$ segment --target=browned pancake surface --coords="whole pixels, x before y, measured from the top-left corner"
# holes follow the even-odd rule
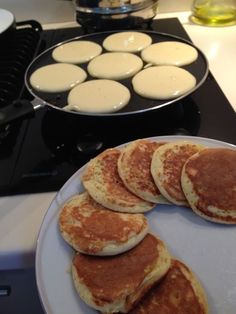
[[[141,214],[127,214],[115,212],[108,209],[99,204],[86,193],[84,193],[75,197],[64,205],[60,214],[59,224],[61,232],[66,241],[77,250],[89,254],[101,254],[105,247],[105,252],[111,255],[125,251],[139,242],[146,235],[148,226],[146,218]],[[108,248],[110,244],[112,247]]]
[[[191,156],[197,152],[202,149],[202,146],[190,141],[177,141],[175,142],[170,142],[161,146],[154,152],[151,164],[151,173],[154,179],[155,183],[163,195],[171,202],[177,205],[188,205],[186,198],[182,189],[181,182],[181,175],[183,166],[187,159]]]
[[[194,146],[188,145],[182,145],[179,150],[178,154],[175,154],[170,150],[165,153],[164,168],[164,172],[165,176],[169,179],[164,183],[165,188],[172,197],[178,200],[183,200],[186,198],[185,197],[182,190],[181,181],[180,182],[182,168],[187,159],[192,155],[197,152],[197,150]]]
[[[168,272],[164,278],[154,287],[151,290],[142,300],[135,309],[134,309],[128,313],[133,314],[199,314],[203,314],[208,313],[206,304],[204,300],[199,298],[194,290],[192,285],[187,277],[184,275],[183,270],[192,276],[188,268],[182,263],[174,259],[170,268]]]
[[[127,252],[113,257],[103,257],[91,256],[80,254],[74,255],[73,264],[76,268],[77,274],[80,279],[89,289],[93,297],[93,300],[97,305],[102,306],[107,303],[111,303],[123,297],[121,296],[127,296],[136,291],[147,275],[155,268],[159,254],[157,247],[158,246],[162,248],[164,243],[150,234],[148,234],[139,245]],[[125,302],[129,303],[128,298]]]
[[[151,209],[155,206],[153,203],[145,201],[128,190],[121,179],[118,173],[117,165],[118,159],[121,153],[119,149],[107,149],[102,153],[92,160],[88,165],[83,175],[82,180],[85,187],[88,192],[96,201],[104,206],[113,210],[121,211],[126,212],[143,212]]]
[[[118,167],[119,173],[126,186],[133,192],[139,196],[149,201],[158,201],[158,198],[161,194],[153,180],[150,169],[151,165],[151,161],[154,151],[160,146],[165,143],[158,142],[154,142],[147,140],[138,140],[133,142],[123,151],[121,155],[118,163]]]
[[[218,219],[223,222],[232,222],[236,223],[236,150],[220,148],[212,148],[210,149],[206,149],[195,156],[188,161],[185,167],[185,171],[192,184],[194,192],[198,197],[198,201],[195,205],[198,211],[213,219]],[[210,211],[209,206],[216,208]],[[224,212],[224,216],[217,214],[223,212]]]

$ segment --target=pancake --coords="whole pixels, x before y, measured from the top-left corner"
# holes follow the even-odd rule
[[[71,89],[76,85],[82,82],[87,78],[87,74],[83,69],[78,66],[72,64],[62,63],[55,63],[57,64],[52,64],[41,67],[32,73],[30,77],[30,83],[33,88],[39,91],[46,92],[51,92],[53,93],[58,92],[62,92],[67,91]]]
[[[130,99],[130,92],[127,87],[118,82],[112,80],[102,79],[98,79],[96,80],[92,80],[82,83],[75,87],[71,90],[68,96],[68,104],[65,108],[69,110],[73,110],[83,112],[100,113],[104,113],[115,112],[119,110],[128,104]]]
[[[145,201],[129,191],[125,186],[120,177],[118,173],[117,165],[118,159],[121,153],[119,149],[108,149],[103,152],[93,159],[89,161],[85,170],[82,176],[82,182],[85,188],[93,199],[94,199],[100,204],[112,210],[120,212],[127,212],[132,213],[145,212],[150,210],[154,207],[153,203]]]
[[[166,199],[173,203],[177,205],[182,205],[189,206],[181,186],[181,176],[182,168],[187,159],[194,154],[199,151],[203,148],[201,145],[194,143],[186,141],[180,141],[176,142],[171,142],[161,146],[154,152],[151,164],[151,173],[153,177],[155,183],[162,194]]]
[[[154,152],[159,146],[165,144],[163,143],[154,142],[147,140],[136,140],[128,144],[122,149],[121,154],[118,160],[118,172],[123,182],[128,189],[132,192],[137,195],[144,200],[156,203],[169,203],[161,194],[153,180],[150,169],[151,165],[152,156]]]
[[[148,231],[148,224],[147,220],[143,214],[132,214],[115,212],[108,209],[99,204],[90,197],[86,191],[80,195],[74,196],[71,200],[67,201],[61,210],[59,220],[59,225],[61,234],[66,242],[73,247],[76,251],[92,255],[114,255],[122,253],[134,247],[144,238]]]
[[[135,75],[132,80],[132,84],[135,92],[139,95],[146,98],[163,100],[172,99],[179,97],[190,91],[195,87],[196,83],[196,79],[191,73],[184,69],[174,66],[154,66],[146,68]]]
[[[53,59],[58,62],[72,63],[77,64],[85,63],[89,61],[95,57],[101,54],[102,50],[102,48],[99,44],[89,41],[77,40],[79,41],[73,41],[60,45],[53,50],[52,55]]]
[[[115,312],[127,313],[151,287],[163,277],[170,267],[171,259],[168,251],[164,243],[155,236],[148,234],[140,244],[127,252],[111,257],[105,257],[91,256],[78,253],[74,256],[72,263],[72,274],[75,287],[82,300],[86,302],[91,307],[105,313],[117,313]]]
[[[185,43],[176,41],[165,41],[163,42],[155,43],[146,48],[141,52],[141,56],[144,61],[151,64],[156,65],[168,65],[183,66],[189,64],[193,62],[197,59],[198,55],[197,49]]]
[[[94,77],[99,78],[118,80],[125,79],[131,77],[143,68],[143,62],[140,57],[136,56],[135,54],[122,52],[108,52],[96,57],[89,62],[87,69],[90,75]]]
[[[103,46],[106,50],[110,51],[129,52],[138,52],[147,47],[152,43],[152,38],[148,35],[147,34],[135,31],[127,31],[125,32],[119,32],[108,36],[103,42]]]
[[[194,314],[205,314],[209,313],[207,301],[204,290],[195,274],[183,263],[177,260],[172,260],[171,266],[168,272],[160,282],[151,289],[147,295],[146,294],[137,307],[129,312],[131,314]]]
[[[236,224],[236,150],[223,148],[207,148],[189,158],[183,168],[181,180],[183,190],[188,201],[191,207],[195,213],[208,220],[219,223],[230,224]]]

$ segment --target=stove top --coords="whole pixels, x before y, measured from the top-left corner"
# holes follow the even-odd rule
[[[57,191],[68,179],[72,174],[89,160],[106,148],[115,146],[137,138],[164,135],[190,135],[211,138],[236,144],[236,124],[235,113],[211,73],[210,73],[202,86],[189,96],[174,104],[154,111],[125,117],[93,117],[86,119],[79,116],[59,112],[52,109],[42,108],[23,120],[6,125],[0,129],[0,195],[10,195],[28,193],[37,193],[49,191]],[[13,101],[18,98],[32,100],[32,96],[27,91],[23,84],[24,72],[32,59],[39,53],[57,43],[90,32],[90,30],[78,27],[49,30],[43,31],[40,25],[35,21],[26,21],[17,24],[16,36],[25,38],[29,36],[28,40],[21,42],[21,51],[16,46],[12,47],[12,42],[7,44],[10,51],[19,51],[12,57],[13,67],[11,62],[9,69],[13,69],[11,75],[0,77],[0,107],[11,106]],[[190,40],[187,34],[180,23],[176,18],[156,20],[141,27],[178,36]],[[22,49],[28,57],[22,66]],[[17,75],[17,81],[13,79]],[[4,73],[9,74],[9,70]],[[5,55],[9,54],[6,50]]]

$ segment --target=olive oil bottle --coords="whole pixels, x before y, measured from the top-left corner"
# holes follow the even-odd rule
[[[227,26],[236,24],[236,0],[194,0],[192,7],[192,14],[190,18],[193,23],[209,26]]]

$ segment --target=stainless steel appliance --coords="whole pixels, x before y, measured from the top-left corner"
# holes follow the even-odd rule
[[[104,29],[119,28],[121,29],[133,27],[137,27],[146,22],[150,22],[155,16],[157,12],[158,0],[91,0],[74,0],[75,7],[76,13],[76,18],[80,25],[96,29]]]

